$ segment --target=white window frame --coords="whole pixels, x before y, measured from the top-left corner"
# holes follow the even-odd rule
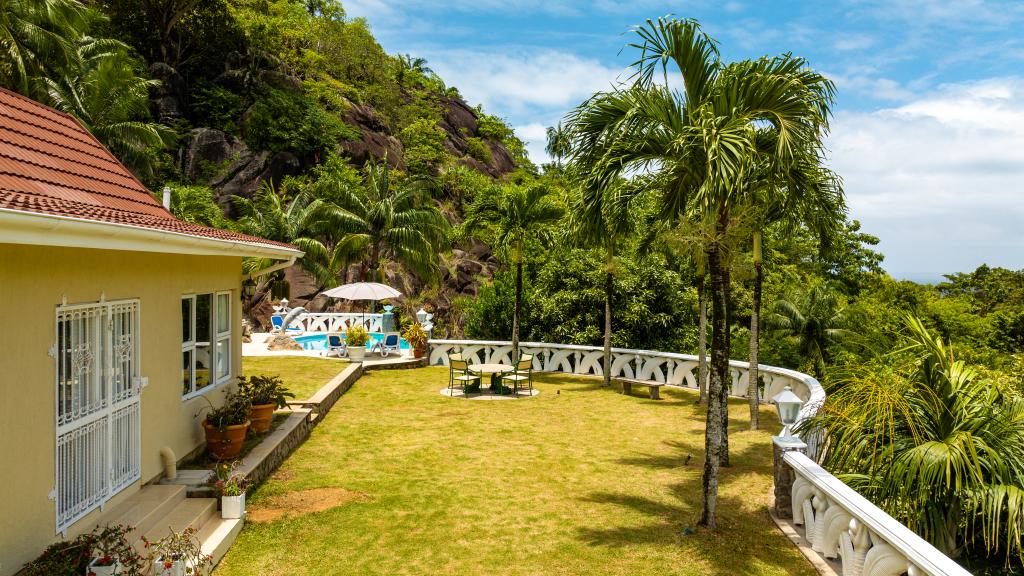
[[[50,498],[55,501],[56,531],[61,533],[96,508],[102,508],[114,496],[141,478],[141,409],[140,394],[144,379],[139,375],[141,370],[141,307],[139,298],[122,300],[57,306],[55,316],[55,343],[50,353],[55,360],[55,486]],[[70,402],[74,403],[74,370],[67,362],[75,362],[72,352],[64,347],[85,343],[82,356],[92,374],[84,386],[99,396],[91,402],[86,412],[66,412],[68,399],[64,386],[72,386]],[[69,343],[62,333],[61,324],[81,310],[96,319],[89,329],[91,336],[73,338]],[[91,446],[75,445],[75,438],[95,431],[102,430]],[[76,492],[69,502],[71,507],[61,513],[61,493],[65,490]],[[77,455],[70,456],[70,468],[62,457],[63,438]],[[81,468],[84,456],[101,460],[97,466]],[[115,313],[128,314],[127,321],[115,327]],[[121,390],[115,389],[115,379],[121,379]],[[128,373],[121,372],[127,366]]]
[[[191,351],[191,379],[189,392],[183,392],[182,400],[187,401],[219,388],[233,379],[235,367],[233,360],[232,341],[233,324],[230,291],[212,291],[186,294],[181,297],[181,301],[190,300],[190,341],[184,341],[184,334],[178,339],[182,341],[181,349],[182,359],[185,353]],[[209,342],[197,342],[197,296],[209,295],[211,300],[209,310]],[[210,383],[202,388],[196,388],[197,375],[196,364],[197,359],[196,348],[205,344],[209,350],[209,375]],[[226,296],[227,308],[227,328],[222,331],[218,323],[219,301],[221,296]],[[222,342],[226,342],[226,350],[227,373],[222,376],[218,375],[219,359],[218,344]],[[183,370],[182,362],[178,362]]]

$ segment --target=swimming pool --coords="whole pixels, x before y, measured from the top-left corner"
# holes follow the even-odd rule
[[[326,350],[326,334],[308,334],[294,337],[294,340],[302,346],[304,350]],[[376,343],[383,339],[383,334],[379,333],[369,333],[370,338],[366,346],[368,350]],[[405,350],[410,348],[409,344],[404,338],[400,338],[400,349]]]

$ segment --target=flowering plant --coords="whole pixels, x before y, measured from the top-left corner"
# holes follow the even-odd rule
[[[215,475],[216,479],[213,485],[220,496],[239,496],[245,492],[250,483],[249,479],[240,474],[233,474],[234,470],[240,462],[236,461],[230,464],[218,464],[215,469]]]
[[[211,555],[203,554],[194,528],[190,526],[180,532],[175,532],[172,528],[167,536],[155,541],[150,541],[143,537],[144,546],[148,551],[148,556],[157,575],[172,573],[175,563],[179,562],[184,565],[185,574],[192,575],[205,574],[205,568],[213,565],[213,559]]]
[[[118,573],[128,576],[134,576],[142,573],[142,559],[130,542],[133,528],[118,524],[95,529],[92,533],[92,550],[91,554],[94,559],[90,566],[112,566],[117,564],[120,568]]]

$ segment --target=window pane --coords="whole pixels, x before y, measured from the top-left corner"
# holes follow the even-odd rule
[[[230,294],[219,294],[217,297],[217,333],[225,333],[230,331]]]
[[[195,390],[199,390],[211,384],[211,350],[209,344],[201,345],[197,344],[195,351],[196,361],[195,365],[196,369],[195,378]]]
[[[182,373],[183,395],[192,392],[192,382],[193,378],[192,365],[192,356],[193,352],[190,350],[183,351],[183,369]]]
[[[231,357],[230,348],[230,338],[218,340],[216,349],[217,359],[217,379],[219,380],[228,376],[230,372],[230,361]]]
[[[210,342],[211,326],[211,312],[212,294],[200,294],[196,296],[196,342]]]
[[[191,312],[192,308],[192,298],[184,298],[181,300],[182,314],[182,342],[188,342],[192,340],[192,322],[191,320],[192,316]]]

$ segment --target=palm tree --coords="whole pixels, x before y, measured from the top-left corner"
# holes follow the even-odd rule
[[[386,263],[392,261],[422,279],[430,279],[436,276],[438,269],[438,257],[447,236],[448,222],[437,208],[424,195],[431,181],[424,179],[411,179],[400,185],[393,185],[387,163],[370,160],[365,167],[365,184],[362,190],[337,186],[333,180],[327,180],[333,188],[330,192],[332,198],[337,198],[341,209],[336,216],[338,239],[348,253],[358,255],[363,264],[362,277],[383,282]]]
[[[952,347],[930,333],[918,319],[908,315],[906,346],[853,373],[833,386],[818,414],[803,426],[811,433],[824,433],[827,440],[822,464],[874,503],[952,557],[979,539],[985,547],[985,557],[1000,552],[1008,558],[1020,558],[1024,551],[1021,538],[1024,525],[1024,450],[1024,399],[1006,383],[981,377],[977,371],[955,358]]]
[[[83,37],[76,44],[78,67],[68,70],[61,78],[40,78],[54,107],[76,117],[135,174],[146,178],[153,173],[153,159],[148,150],[171,144],[175,133],[163,125],[144,121],[149,115],[149,90],[160,83],[156,80],[147,80],[135,71],[136,62],[129,56],[129,48],[118,40]]]
[[[840,178],[822,165],[823,161],[820,150],[800,150],[794,160],[781,168],[762,162],[751,175],[748,185],[750,202],[753,206],[752,256],[754,271],[750,325],[750,351],[748,373],[748,397],[750,412],[750,429],[755,430],[759,428],[759,336],[763,278],[762,232],[767,226],[780,225],[782,232],[804,224],[817,234],[823,247],[828,247],[844,220],[846,209]],[[777,134],[774,129],[766,128],[758,132],[758,149],[769,150],[774,147]]]
[[[630,83],[593,96],[570,114],[568,124],[575,143],[573,157],[589,157],[585,163],[596,167],[591,177],[604,183],[645,169],[658,176],[662,183],[662,217],[676,221],[691,204],[714,225],[715,236],[708,248],[713,323],[705,463],[703,483],[704,503],[700,523],[713,529],[716,525],[718,467],[727,450],[727,413],[729,272],[724,241],[733,223],[733,210],[742,203],[745,192],[744,181],[759,157],[768,153],[777,165],[786,165],[794,151],[822,138],[832,100],[833,84],[809,69],[805,60],[788,55],[727,64],[721,63],[716,42],[704,33],[696,21],[663,18],[635,29],[640,41],[629,45],[641,51]],[[769,151],[758,150],[756,143],[757,126],[770,125],[779,132],[775,148]],[[668,87],[668,72],[679,73],[685,90],[681,93]]]
[[[234,195],[231,199],[241,215],[238,222],[243,232],[271,240],[293,244],[306,253],[299,261],[300,265],[313,276],[321,289],[337,279],[337,274],[331,275],[332,270],[329,265],[332,256],[340,253],[330,240],[343,216],[341,209],[332,203],[316,198],[307,190],[301,191],[288,202],[286,189],[277,190],[268,182],[264,182],[253,200]],[[252,269],[264,269],[272,265],[272,261],[252,260],[246,266]],[[259,291],[264,292],[269,285],[270,279],[265,279]]]
[[[479,234],[487,228],[492,245],[507,252],[515,269],[515,297],[513,315],[512,346],[512,358],[518,358],[522,291],[522,273],[524,257],[528,243],[535,241],[548,242],[553,238],[552,225],[561,219],[564,212],[563,207],[553,200],[546,187],[539,184],[529,186],[492,187],[479,195],[470,207],[462,227],[464,234]]]
[[[643,178],[631,183],[621,183],[609,190],[600,190],[589,187],[585,178],[581,178],[569,211],[568,230],[571,237],[582,244],[599,248],[604,253],[604,287],[605,297],[604,324],[603,377],[605,386],[611,386],[611,376],[612,301],[614,289],[614,277],[616,265],[616,257],[626,237],[633,232],[636,218],[632,204],[645,183]],[[575,168],[585,170],[585,166]]]
[[[404,81],[407,75],[418,75],[424,78],[432,74],[433,71],[427,65],[426,59],[419,57],[415,57],[409,54],[400,54],[397,58],[398,64],[398,68],[396,76],[396,80],[400,86],[404,86]]]
[[[560,168],[562,159],[569,154],[571,147],[571,138],[560,121],[555,127],[547,127],[546,132],[546,143],[545,150],[555,161],[555,165]]]
[[[87,26],[88,9],[77,0],[6,0],[0,4],[0,85],[39,100],[43,92],[35,81],[42,77],[55,78],[77,66],[77,54],[74,43]]]
[[[841,306],[836,294],[825,285],[818,285],[805,292],[786,299],[780,299],[775,302],[773,313],[768,319],[767,323],[777,334],[796,339],[800,355],[812,365],[816,376],[820,379],[824,374],[824,368],[831,360],[829,350],[830,346],[848,337],[851,333],[843,327],[847,323],[845,307]]]

